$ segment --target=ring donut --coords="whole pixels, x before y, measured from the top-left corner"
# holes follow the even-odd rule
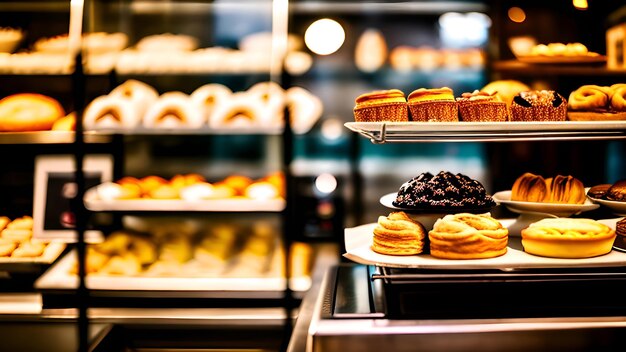
[[[615,91],[611,99],[611,106],[614,110],[619,111],[626,111],[626,85],[618,87]]]
[[[576,110],[586,110],[603,109],[608,105],[610,98],[610,93],[611,89],[607,87],[603,87],[595,85],[584,85],[571,93],[568,100],[569,108]]]
[[[263,123],[265,105],[255,96],[251,96],[245,92],[238,92],[230,96],[228,100],[216,107],[209,121],[210,127],[219,128],[237,128],[259,126],[267,127]]]
[[[111,128],[133,128],[139,125],[141,120],[141,116],[137,110],[138,105],[134,104],[130,99],[118,96],[106,95],[94,99],[87,107],[85,111],[83,121],[86,130],[91,130]]]
[[[159,95],[155,89],[149,85],[140,81],[131,79],[126,81],[112,90],[108,95],[129,98],[136,107],[139,116],[143,116],[147,110],[149,106],[153,104],[158,99]]]
[[[209,120],[215,108],[231,95],[232,91],[227,87],[221,84],[206,84],[193,91],[190,97],[193,103],[200,108],[203,112],[205,120]]]
[[[0,131],[11,132],[34,131],[50,130],[57,119],[65,116],[64,109],[58,101],[50,97],[38,94],[30,93],[24,93],[7,96],[0,101]]]
[[[268,82],[260,82],[250,87],[246,92],[249,96],[258,98],[264,106],[264,110],[262,119],[267,123],[279,125],[282,123],[283,110],[285,106],[286,94],[282,87],[278,84],[269,80]]]
[[[191,104],[189,96],[181,92],[174,91],[165,93],[150,107],[144,117],[143,123],[145,127],[162,128],[195,128],[203,126],[205,122],[201,111]]]

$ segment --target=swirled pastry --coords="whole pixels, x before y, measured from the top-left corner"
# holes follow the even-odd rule
[[[598,256],[610,252],[616,236],[615,231],[608,226],[592,219],[576,218],[546,218],[532,224],[527,228],[521,231],[522,243],[525,252],[536,255],[548,257],[567,258],[584,258]]]
[[[373,243],[371,249],[377,253],[391,255],[411,255],[418,254],[423,252],[426,234],[422,225],[418,222],[413,220],[405,212],[392,212],[386,217],[381,215],[378,219],[378,224],[374,229]]]
[[[433,228],[429,233],[430,247],[430,253],[433,257],[448,259],[467,259],[490,258],[503,255],[507,252],[508,234],[508,229],[502,226],[499,221],[491,217],[489,213],[481,214],[460,213],[458,214],[450,214],[436,221]]]
[[[594,85],[584,85],[571,93],[568,100],[568,108],[575,110],[585,110],[589,111],[599,109],[605,109],[610,100],[611,91],[609,87],[605,87]]]

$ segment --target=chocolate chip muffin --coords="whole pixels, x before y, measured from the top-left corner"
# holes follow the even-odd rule
[[[441,171],[436,175],[427,172],[423,173],[403,184],[398,191],[396,199],[392,203],[395,207],[420,210],[430,210],[434,211],[485,209],[496,206],[491,196],[487,195],[484,186],[479,182],[465,175]]]
[[[518,93],[513,99],[511,106],[511,121],[566,121],[567,100],[555,91],[547,90],[535,90],[533,91],[526,91]]]

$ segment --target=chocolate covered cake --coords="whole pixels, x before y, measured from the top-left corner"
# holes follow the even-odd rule
[[[626,218],[623,218],[617,222],[615,232],[616,230],[616,238],[614,242],[613,246],[618,248],[622,250],[622,251],[626,251]]]
[[[463,174],[454,174],[443,171],[434,176],[430,173],[423,173],[403,184],[398,191],[396,199],[392,203],[395,207],[425,210],[486,209],[496,205],[491,196],[487,195],[485,189],[481,183]]]

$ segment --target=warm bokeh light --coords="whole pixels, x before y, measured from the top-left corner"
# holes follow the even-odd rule
[[[514,22],[520,23],[525,21],[526,17],[525,11],[518,7],[511,7],[508,11],[508,15],[510,20]]]
[[[337,22],[331,19],[326,18],[315,21],[307,29],[304,38],[306,46],[313,52],[319,55],[328,55],[334,53],[343,45],[345,38],[345,33],[343,27]]]
[[[321,133],[324,138],[330,141],[337,140],[342,136],[344,129],[343,122],[336,118],[331,118],[324,120],[321,126]]]
[[[588,8],[588,4],[587,0],[573,0],[573,6],[578,9],[581,10],[585,10]]]
[[[337,186],[337,182],[336,178],[332,175],[328,173],[323,173],[318,176],[315,181],[315,186],[318,191],[324,194],[330,194],[335,190]]]

